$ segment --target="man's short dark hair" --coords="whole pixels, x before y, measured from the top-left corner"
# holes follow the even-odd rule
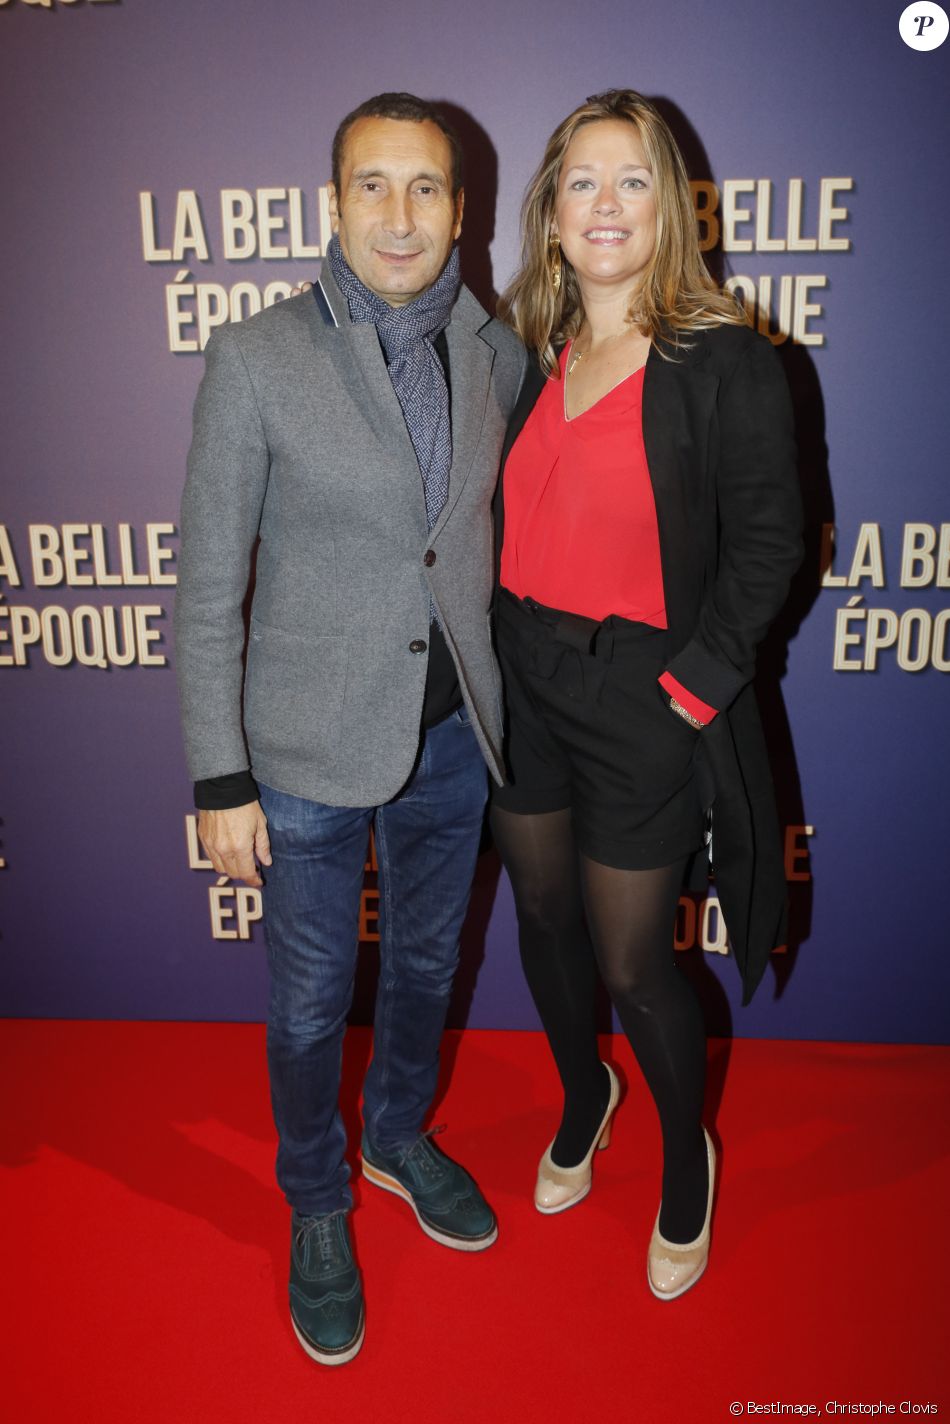
[[[341,169],[342,155],[347,135],[354,123],[363,118],[378,118],[420,123],[428,121],[436,125],[448,141],[451,153],[451,182],[453,199],[457,196],[463,185],[463,158],[460,140],[452,127],[434,105],[406,92],[382,93],[365,101],[345,117],[338,126],[332,142],[332,179],[338,199],[341,199]]]

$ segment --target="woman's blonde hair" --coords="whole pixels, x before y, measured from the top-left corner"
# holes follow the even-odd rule
[[[657,215],[655,251],[643,274],[630,315],[644,334],[680,345],[679,335],[724,323],[741,324],[746,318],[738,302],[719,288],[710,276],[699,250],[696,220],[685,162],[668,124],[649,100],[633,90],[614,90],[590,97],[558,126],[548,142],[541,164],[527,188],[522,209],[522,256],[520,269],[498,301],[499,315],[513,327],[527,347],[537,353],[546,375],[558,376],[555,348],[577,334],[584,316],[579,286],[573,269],[561,251],[562,278],[559,291],[555,292],[550,269],[551,237],[556,211],[558,183],[564,155],[575,133],[584,125],[610,119],[626,121],[636,127],[653,175]]]

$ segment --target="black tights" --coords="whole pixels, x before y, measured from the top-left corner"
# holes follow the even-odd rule
[[[556,1164],[569,1167],[584,1157],[607,1103],[608,1082],[598,1055],[594,1012],[598,968],[656,1104],[662,1130],[664,1158],[660,1230],[668,1240],[686,1242],[698,1236],[705,1214],[708,1173],[701,1122],[705,1071],[705,1032],[700,1004],[675,962],[672,937],[684,862],[651,870],[621,870],[607,867],[578,854],[569,810],[523,816],[494,808],[491,817],[493,835],[513,885],[517,912],[522,965],[557,1065],[566,1097],[563,1118],[551,1152]]]

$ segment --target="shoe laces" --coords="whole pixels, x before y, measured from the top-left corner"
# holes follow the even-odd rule
[[[404,1161],[412,1161],[424,1175],[433,1180],[441,1178],[445,1169],[443,1158],[435,1149],[431,1139],[445,1131],[445,1124],[438,1124],[423,1132],[406,1152]]]
[[[312,1242],[315,1250],[319,1253],[321,1265],[327,1265],[340,1254],[339,1238],[335,1226],[336,1219],[344,1214],[341,1210],[327,1215],[306,1217],[300,1219],[302,1223],[298,1228],[296,1235],[296,1244],[301,1253]]]

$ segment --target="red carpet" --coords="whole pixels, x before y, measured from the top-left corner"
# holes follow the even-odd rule
[[[710,1049],[709,1121],[722,1155],[710,1268],[695,1290],[671,1304],[654,1301],[645,1282],[645,1253],[657,1206],[660,1148],[654,1115],[625,1043],[614,1040],[609,1053],[630,1086],[588,1200],[560,1217],[542,1218],[530,1206],[535,1164],[554,1128],[555,1079],[542,1039],[534,1034],[474,1032],[449,1037],[445,1095],[435,1118],[449,1125],[440,1142],[474,1171],[500,1216],[500,1242],[481,1256],[450,1252],[427,1240],[398,1200],[358,1183],[354,1231],[367,1294],[367,1342],[355,1363],[332,1372],[310,1363],[293,1340],[285,1307],[288,1216],[272,1179],[273,1142],[260,1026],[6,1021],[2,1026],[3,1102],[4,1419],[135,1424],[287,1424],[294,1420],[435,1424],[554,1424],[558,1421],[726,1421],[731,1402],[803,1406],[894,1404],[897,1418],[930,1404],[950,1415],[942,1309],[949,1251],[942,1222],[950,1196],[945,1121],[950,1054],[946,1049],[713,1040]],[[357,1029],[346,1043],[346,1112],[355,1143],[357,1088],[371,1042]]]

